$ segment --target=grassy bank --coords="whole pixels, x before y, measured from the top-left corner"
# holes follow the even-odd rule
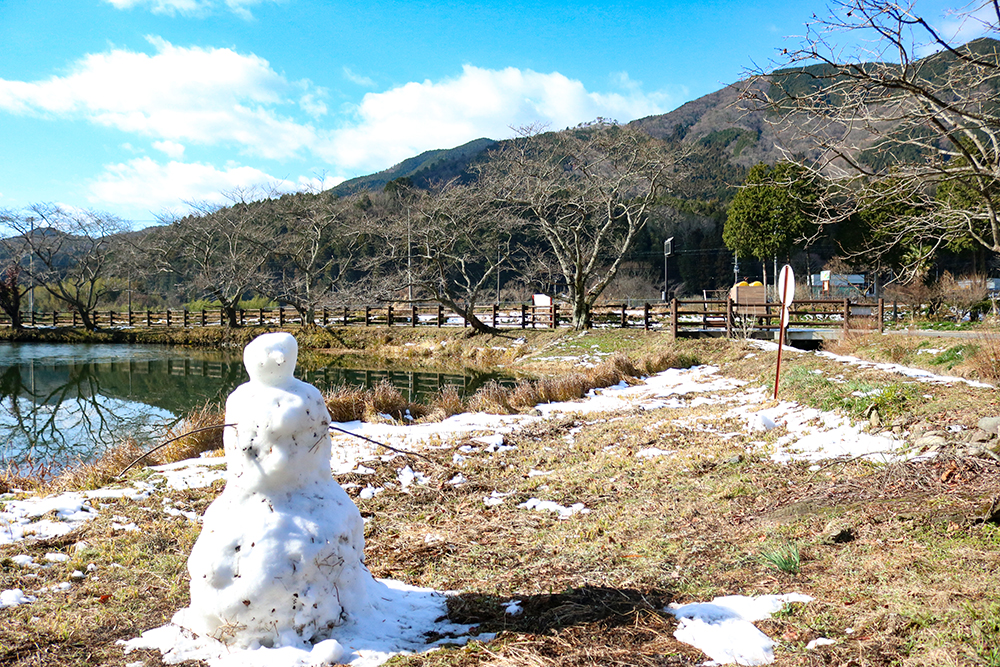
[[[766,432],[749,430],[734,412],[743,389],[718,389],[709,401],[624,413],[566,415],[536,423],[506,437],[511,449],[493,453],[467,437],[422,452],[433,462],[396,459],[365,462],[374,473],[338,475],[366,518],[367,563],[374,575],[460,593],[450,605],[452,619],[499,633],[496,641],[393,660],[395,666],[470,667],[474,665],[697,665],[705,655],[673,639],[676,621],[662,610],[666,603],[704,601],[716,595],[803,592],[816,601],[792,606],[757,626],[777,641],[777,665],[999,665],[1000,601],[996,591],[1000,530],[988,505],[1000,491],[1000,469],[994,460],[944,447],[936,458],[887,465],[847,458],[817,467],[803,462],[775,463],[768,453],[788,432],[783,426]],[[201,513],[222,488],[219,481],[207,489],[163,490],[143,500],[103,500],[99,516],[72,535],[0,547],[0,589],[21,588],[38,600],[0,612],[0,665],[161,665],[155,653],[124,655],[114,642],[161,624],[187,602],[186,560],[199,526],[175,511]],[[503,339],[474,338],[413,355],[496,358],[508,366],[554,381],[593,363],[623,366],[622,355],[640,372],[654,359],[717,364],[724,375],[769,388],[776,354],[722,340],[670,342],[666,336],[626,331]],[[831,406],[862,387],[839,391],[841,379],[879,387],[898,386],[902,399],[883,406],[896,411],[868,430],[962,427],[971,433],[979,416],[1000,413],[995,391],[958,384],[927,384],[874,368],[855,370],[815,355],[786,354],[782,398],[868,418],[878,397]],[[566,506],[580,501],[591,511],[566,518],[517,508],[530,498],[545,498]],[[430,342],[395,337],[382,343],[389,354],[403,355]],[[398,469],[407,463],[427,476],[428,482],[403,488],[397,482]],[[12,559],[25,554],[46,567],[24,568]],[[517,617],[505,613],[505,604],[516,599],[525,611]],[[483,504],[494,491],[511,494],[500,505]],[[372,498],[357,495],[366,484],[385,489]],[[648,458],[636,455],[650,447],[675,453]],[[806,645],[820,636],[837,642],[814,650]],[[149,471],[135,471],[129,480],[149,479]],[[468,483],[447,484],[459,470]],[[46,561],[48,553],[64,554],[68,560]]]

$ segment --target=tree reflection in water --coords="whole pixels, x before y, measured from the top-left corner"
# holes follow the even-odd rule
[[[199,350],[151,346],[47,344],[32,343],[0,344],[0,463],[32,461],[58,469],[81,460],[89,461],[130,436],[145,445],[157,440],[180,417],[208,402],[223,403],[228,393],[247,379],[239,351]],[[324,390],[339,385],[370,387],[387,380],[397,387],[408,401],[429,402],[444,385],[452,385],[464,396],[472,393],[488,380],[501,379],[493,375],[342,368],[334,365],[323,368],[299,368],[296,375]]]

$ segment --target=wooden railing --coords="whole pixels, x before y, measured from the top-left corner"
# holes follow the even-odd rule
[[[623,304],[605,304],[594,307],[591,312],[591,325],[604,328],[668,329],[674,336],[721,335],[736,337],[776,331],[779,327],[780,305],[774,303],[738,304],[730,300],[676,299],[668,303],[643,303],[640,307]],[[322,326],[469,326],[464,317],[440,305],[416,304],[390,304],[386,305],[354,305],[322,308],[315,312],[315,324]],[[886,314],[883,301],[861,303],[840,299],[795,301],[790,311],[789,329],[882,329]],[[133,311],[97,310],[90,314],[97,328],[218,327],[228,324],[223,309],[191,311],[174,309]],[[474,308],[475,317],[491,327],[507,329],[547,329],[571,325],[571,317],[564,305],[539,306],[524,304],[494,304]],[[302,317],[292,308],[239,310],[237,320],[240,326],[264,326],[293,327],[302,325]],[[26,313],[22,316],[24,325],[34,327],[80,327],[82,323],[78,313],[67,311]],[[0,326],[10,326],[9,318],[0,315]]]

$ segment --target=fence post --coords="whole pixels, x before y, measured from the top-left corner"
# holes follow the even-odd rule
[[[370,318],[370,306],[366,305],[364,311],[364,324],[366,327],[369,326]]]
[[[73,309],[72,314],[72,326],[75,327],[77,326],[77,311]]]
[[[245,326],[245,317],[246,313],[245,309],[239,309],[239,320],[240,326]]]
[[[279,318],[279,327],[284,327],[285,319],[284,312],[284,308],[279,306],[278,312]]]
[[[643,311],[643,322],[644,330],[648,331],[650,327],[650,304],[645,301]]]
[[[36,321],[36,314],[34,310],[31,311],[30,324],[35,327]]]
[[[127,318],[129,328],[133,327],[133,312],[130,307],[127,312]]]
[[[189,324],[189,312],[187,308],[183,308],[183,314],[182,318],[183,326],[184,328],[188,328]]]
[[[894,298],[893,305],[893,316],[892,314],[893,323],[896,323],[898,318],[898,303]]]
[[[495,329],[497,327],[498,311],[498,304],[494,303],[492,306],[492,325]]]
[[[678,313],[678,300],[674,297],[670,303],[670,315],[672,336],[675,340],[678,335],[679,320]]]
[[[733,302],[731,296],[727,296],[726,303],[726,337],[731,340],[733,336],[733,316],[734,318]]]
[[[220,327],[225,326],[225,322],[224,317],[225,317],[224,310],[221,306],[219,312],[219,323]]]
[[[628,325],[627,320],[627,303],[622,303],[621,309],[620,328],[627,328]]]
[[[843,328],[845,334],[849,331],[850,305],[850,301],[848,298],[844,298],[843,303]]]
[[[53,311],[52,320],[52,325],[53,327],[57,327],[58,317],[57,313],[59,312],[55,310]]]
[[[410,326],[413,327],[417,326],[417,305],[412,303],[410,305]]]
[[[880,334],[884,332],[884,326],[885,304],[883,298],[878,298],[878,331]]]
[[[443,326],[444,320],[443,310],[443,306],[439,304],[437,307],[437,327],[440,328]]]
[[[527,312],[527,306],[522,303],[520,307],[520,325],[521,329],[526,329]]]
[[[558,304],[553,302],[552,307],[552,314],[551,327],[554,329],[558,327],[559,316],[558,313]]]
[[[387,327],[391,327],[393,323],[393,309],[391,304],[387,304]]]
[[[166,326],[169,327],[171,326],[171,312],[169,308],[166,311]]]
[[[348,326],[349,322],[349,307],[345,305],[343,308],[343,326]],[[324,319],[325,317],[325,307],[324,309]]]
[[[151,328],[151,312],[148,308],[145,312],[145,324],[146,328]],[[74,314],[74,326],[76,322],[75,313]]]
[[[200,325],[202,328],[206,327],[207,323],[206,316],[206,311],[203,306],[200,312]]]

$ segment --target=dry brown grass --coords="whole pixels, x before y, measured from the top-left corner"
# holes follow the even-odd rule
[[[40,486],[44,481],[52,476],[51,467],[30,459],[24,462],[16,462],[6,461],[4,470],[0,470],[0,494],[7,493],[15,489],[32,490]]]
[[[153,460],[156,464],[170,463],[196,457],[205,452],[223,449],[224,421],[224,412],[217,404],[207,403],[186,416],[176,427],[168,430],[165,440],[175,439],[154,453]]]
[[[445,385],[432,400],[430,404],[431,413],[427,417],[439,415],[439,419],[444,419],[463,412],[465,407],[460,394],[457,388],[451,385]]]
[[[970,366],[979,380],[995,384],[1000,384],[1000,338],[993,336],[979,335],[975,340],[978,348],[969,361]]]
[[[387,416],[395,421],[406,421],[407,414],[415,420],[426,416],[432,410],[427,406],[407,401],[399,390],[390,381],[384,380],[369,389],[354,386],[341,386],[327,392],[324,397],[331,419],[336,422],[344,422],[356,420],[379,421]]]
[[[96,489],[109,484],[115,481],[119,473],[135,460],[145,454],[146,450],[130,437],[117,446],[108,450],[98,459],[91,463],[81,463],[67,469],[46,484],[44,488],[46,492],[59,492],[67,490],[85,490]],[[149,465],[150,461],[146,460],[142,465]]]
[[[494,383],[485,386],[469,400],[470,409],[500,414],[510,414],[543,403],[572,401],[584,397],[589,390],[613,386],[623,381],[630,382],[643,375],[658,372],[670,367],[693,365],[693,358],[673,352],[661,351],[636,363],[625,353],[617,352],[603,362],[591,368],[554,377],[537,380],[522,381],[512,388],[506,388]]]
[[[365,410],[365,402],[366,392],[364,388],[352,385],[348,386],[343,385],[325,392],[324,399],[332,420],[336,422],[345,422],[363,419]]]

